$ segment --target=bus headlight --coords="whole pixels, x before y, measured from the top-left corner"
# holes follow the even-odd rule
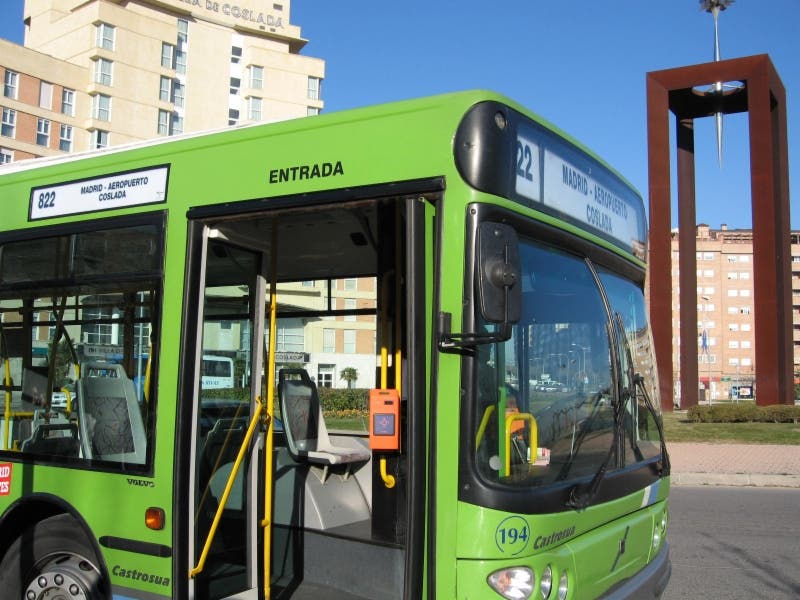
[[[561,576],[559,581],[558,594],[558,600],[565,600],[568,595],[568,578],[567,573],[568,572],[564,571]]]
[[[667,514],[665,510],[662,514],[660,521],[656,525],[654,529],[653,540],[653,549],[657,549],[659,545],[666,533],[667,525]]]
[[[525,567],[513,567],[496,571],[489,575],[487,582],[489,586],[502,596],[510,600],[526,600],[530,597],[533,590],[534,582],[534,575],[532,571]]]
[[[540,583],[539,587],[542,600],[547,600],[551,592],[553,580],[552,579],[552,570],[550,565],[547,565],[544,570],[540,579]]]

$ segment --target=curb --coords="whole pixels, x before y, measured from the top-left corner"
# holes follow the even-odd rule
[[[674,473],[670,475],[671,484],[678,486],[719,486],[742,487],[766,487],[789,488],[800,488],[800,475],[786,474],[708,473]]]

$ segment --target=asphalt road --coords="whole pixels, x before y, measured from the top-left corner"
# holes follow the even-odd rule
[[[662,600],[678,600],[699,598],[740,599],[800,599],[800,489],[733,487],[672,487],[670,501],[670,523],[668,538],[671,547],[672,577]]]

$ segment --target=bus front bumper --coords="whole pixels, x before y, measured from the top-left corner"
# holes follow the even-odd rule
[[[603,595],[600,600],[655,599],[660,598],[665,590],[671,575],[671,564],[668,544],[664,543],[661,549],[654,559],[641,571],[634,576],[620,583]]]

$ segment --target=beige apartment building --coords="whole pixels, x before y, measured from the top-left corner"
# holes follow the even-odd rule
[[[0,134],[0,163],[34,157],[99,148],[158,137],[258,122],[269,122],[318,114],[322,109],[321,84],[324,77],[325,61],[299,54],[305,43],[299,27],[290,23],[290,1],[238,0],[234,3],[212,0],[25,0],[25,46],[0,39],[0,70],[3,74],[2,127]]]
[[[753,233],[751,229],[729,229],[725,224],[714,230],[704,223],[697,226],[696,244],[698,349],[698,371],[700,386],[708,398],[709,381],[711,400],[737,399],[740,389],[744,396],[753,385],[755,377],[755,338],[753,256]],[[678,229],[672,232],[672,283],[673,377],[676,401],[680,396],[679,382],[680,354],[679,326],[680,322]],[[800,232],[791,232],[793,319],[793,354],[795,382],[800,372]]]

